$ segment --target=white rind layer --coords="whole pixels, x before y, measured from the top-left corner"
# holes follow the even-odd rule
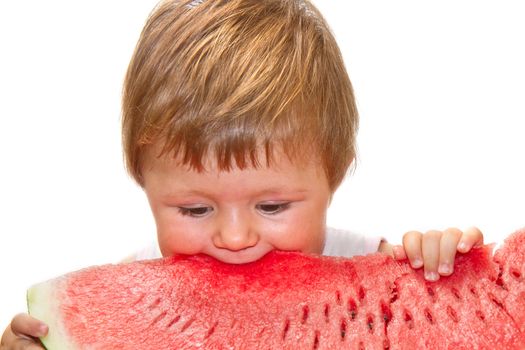
[[[78,348],[69,338],[65,331],[62,319],[61,320],[60,302],[64,300],[65,295],[59,295],[57,291],[64,290],[61,285],[67,283],[65,279],[61,278],[45,282],[32,286],[27,293],[28,311],[30,315],[42,321],[48,325],[49,329],[48,335],[40,339],[48,350],[69,350]]]

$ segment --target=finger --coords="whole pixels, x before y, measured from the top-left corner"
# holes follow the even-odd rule
[[[483,245],[483,235],[481,231],[476,227],[472,227],[465,230],[462,235],[458,244],[457,249],[459,252],[464,253],[470,251],[473,246],[479,246]]]
[[[40,321],[34,318],[27,314],[17,314],[13,319],[11,323],[11,329],[14,335],[21,337],[41,337],[46,335],[48,331],[47,325]]]
[[[439,260],[439,264],[438,271],[440,275],[445,276],[452,274],[453,270],[455,257],[458,244],[462,235],[462,233],[459,229],[455,228],[450,228],[444,231],[443,231],[440,242]]]
[[[378,250],[380,252],[386,254],[389,256],[394,257],[393,248],[393,246],[387,242],[383,240],[382,242],[381,240]]]
[[[439,278],[438,269],[440,249],[440,243],[442,232],[440,231],[428,231],[422,238],[422,251],[424,267],[425,279],[432,281],[437,281]]]
[[[396,245],[392,247],[393,255],[395,260],[403,260],[407,259],[407,255],[402,245]]]
[[[407,257],[410,262],[411,266],[416,269],[423,266],[423,260],[421,248],[421,240],[422,234],[417,231],[411,231],[406,233],[403,237],[403,246]]]

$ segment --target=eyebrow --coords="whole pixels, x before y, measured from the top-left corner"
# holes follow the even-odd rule
[[[257,191],[252,194],[257,197],[258,196],[277,194],[282,194],[280,193],[289,194],[303,194],[308,192],[308,190],[303,188],[287,188],[272,187]],[[190,189],[192,190],[185,190],[175,191],[171,192],[164,197],[168,198],[179,196],[199,196],[206,197],[211,195],[205,191]]]
[[[271,187],[257,192],[258,195],[269,194],[288,193],[304,193],[308,192],[308,190],[303,188],[285,188]]]

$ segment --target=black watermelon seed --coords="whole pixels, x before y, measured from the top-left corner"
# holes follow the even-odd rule
[[[306,305],[304,306],[303,307],[302,322],[303,324],[306,323],[307,320],[309,315],[309,307],[310,306]]]
[[[461,299],[461,296],[459,292],[456,288],[452,288],[451,290],[454,296],[459,300]]]
[[[374,322],[373,315],[368,315],[367,318],[367,325],[369,329],[369,332],[372,333],[373,333],[374,329]]]
[[[365,291],[363,287],[361,285],[359,288],[358,294],[359,292],[359,300],[362,301],[365,297]]]
[[[341,321],[340,328],[341,340],[343,340],[345,339],[347,327],[346,320],[343,318]]]
[[[288,318],[285,322],[284,328],[282,334],[282,340],[284,340],[285,339],[289,329],[290,325],[290,321]]]
[[[434,319],[432,314],[428,308],[425,308],[424,313],[427,320],[428,320],[430,324],[434,324]]]
[[[520,280],[522,275],[521,276],[521,272],[517,269],[515,268],[511,268],[510,271],[511,275],[516,279]]]
[[[405,309],[404,312],[404,319],[406,323],[408,328],[411,329],[414,327],[414,324],[412,316],[409,311]]]
[[[329,314],[330,308],[329,304],[325,304],[324,309],[325,321],[328,322],[329,322]]]
[[[455,310],[449,305],[447,307],[447,313],[451,318],[453,321],[457,323],[458,321],[458,316]]]
[[[320,334],[318,330],[316,330],[314,339],[313,348],[314,349],[318,349],[318,348],[320,344]]]
[[[356,318],[357,314],[357,305],[354,299],[350,298],[348,301],[348,309],[351,319],[353,320]]]

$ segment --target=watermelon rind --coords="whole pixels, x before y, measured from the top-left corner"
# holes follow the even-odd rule
[[[27,294],[28,313],[33,317],[47,324],[49,328],[48,334],[40,339],[46,349],[54,350],[71,349],[76,349],[65,332],[60,317],[61,313],[58,309],[62,298],[57,295],[57,290],[62,289],[57,285],[64,283],[63,279],[56,279],[50,281],[44,282],[36,285],[28,289]]]

